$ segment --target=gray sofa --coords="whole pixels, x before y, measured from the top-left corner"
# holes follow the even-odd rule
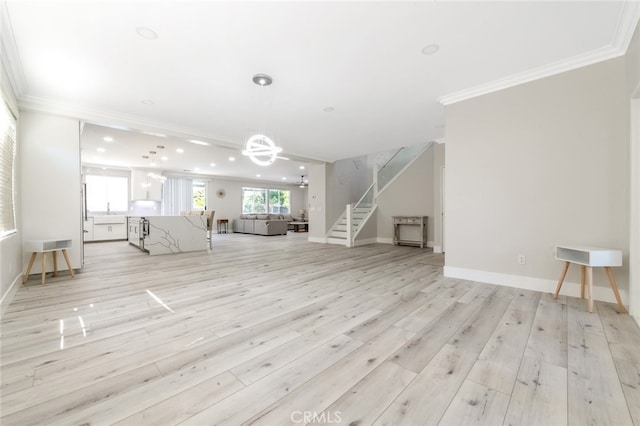
[[[286,235],[289,225],[290,220],[285,216],[274,214],[242,214],[239,219],[233,219],[232,228],[234,233],[242,233],[262,235]]]

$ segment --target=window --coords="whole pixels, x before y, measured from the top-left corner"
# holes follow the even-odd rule
[[[290,191],[269,189],[269,212],[275,214],[290,214]]]
[[[290,191],[286,190],[269,189],[261,188],[242,188],[242,214],[268,213],[281,214],[290,214]]]
[[[124,176],[87,175],[86,180],[87,189],[86,194],[87,210],[91,212],[121,212],[123,213],[128,211],[128,199],[129,179]]]
[[[0,108],[0,238],[15,232],[16,232],[15,219],[14,179],[15,169],[16,131],[16,121],[13,115],[4,102]]]
[[[192,186],[192,210],[205,210],[206,203],[205,190],[205,183],[201,181],[193,181]]]
[[[256,188],[243,188],[242,197],[242,210],[243,214],[254,213],[267,213],[267,199],[266,195],[267,191],[266,189]]]

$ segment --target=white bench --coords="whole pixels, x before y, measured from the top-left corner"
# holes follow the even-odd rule
[[[618,312],[622,313],[626,313],[627,311],[621,300],[616,281],[611,267],[616,266],[622,266],[622,252],[619,250],[585,246],[556,246],[555,251],[556,251],[555,258],[565,262],[554,296],[557,299],[564,280],[571,263],[581,265],[581,298],[585,299],[585,287],[587,291],[589,300],[588,307],[589,312],[593,312],[593,297],[592,293],[593,281],[593,267],[604,267],[618,305]]]
[[[62,240],[31,240],[25,242],[25,249],[32,252],[32,254],[25,274],[23,277],[23,284],[26,284],[32,267],[38,253],[42,253],[42,273],[41,282],[43,286],[45,284],[46,264],[47,253],[51,252],[53,256],[53,268],[54,266],[53,276],[57,276],[57,252],[59,249],[62,253],[72,278],[74,277],[74,272],[69,259],[66,249],[72,246],[72,239],[64,239]]]

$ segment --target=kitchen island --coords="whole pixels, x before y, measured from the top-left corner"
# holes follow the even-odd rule
[[[207,246],[207,225],[205,216],[195,215],[191,216],[162,216],[128,217],[128,239],[130,243],[146,251],[151,255],[178,253],[206,250]]]

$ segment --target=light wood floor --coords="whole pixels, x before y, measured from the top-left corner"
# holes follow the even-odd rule
[[[293,424],[402,425],[457,424],[522,425],[640,425],[640,331],[629,315],[618,315],[611,304],[597,302],[594,314],[587,313],[585,301],[563,297],[556,301],[546,294],[442,278],[442,257],[417,248],[374,245],[352,249],[306,242],[306,233],[283,236],[216,235],[212,252],[150,257],[123,242],[86,245],[86,265],[74,280],[63,274],[41,286],[35,276],[19,290],[1,323],[1,425],[44,425],[98,424],[139,425],[184,424],[194,425],[239,424],[279,425]]]

